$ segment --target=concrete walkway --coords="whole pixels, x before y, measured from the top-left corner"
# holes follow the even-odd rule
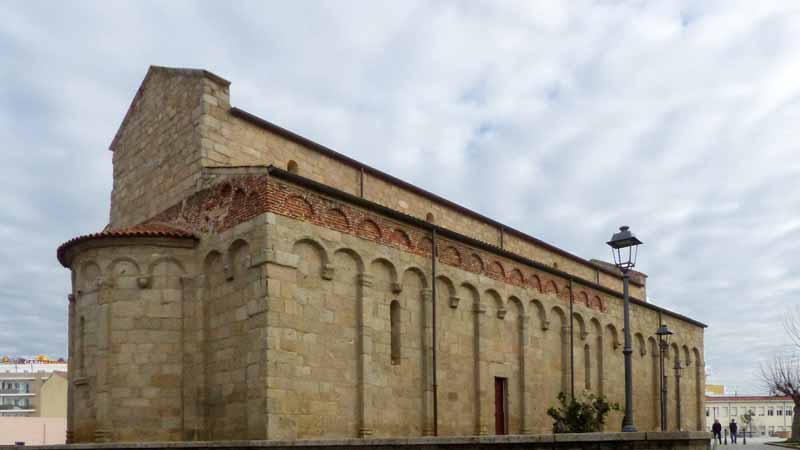
[[[736,444],[731,444],[729,440],[728,445],[712,445],[712,450],[716,449],[721,450],[780,450],[782,447],[766,445],[767,442],[778,442],[785,439],[765,438],[760,437],[758,438],[747,438],[747,445],[743,445],[743,440],[740,438]]]

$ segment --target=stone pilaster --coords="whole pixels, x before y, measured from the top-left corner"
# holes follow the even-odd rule
[[[571,332],[570,321],[566,320],[563,325],[561,331],[561,363],[561,385],[562,391],[568,395],[571,393],[571,376],[572,370],[570,356],[570,338]]]
[[[434,431],[433,417],[432,359],[433,349],[432,324],[433,302],[433,293],[431,289],[423,289],[421,295],[422,295],[424,327],[423,360],[422,364],[424,376],[423,397],[423,435],[428,436],[432,436]]]
[[[374,346],[374,332],[369,326],[369,318],[374,316],[373,310],[375,302],[372,296],[373,277],[369,274],[363,273],[358,275],[357,280],[359,292],[358,319],[358,374],[359,384],[358,388],[359,402],[359,421],[358,436],[362,438],[370,437],[374,432],[374,419],[376,415],[374,402],[378,400],[371,394],[373,390],[375,374],[372,365],[371,357]]]
[[[490,415],[493,409],[486,406],[494,403],[487,388],[491,382],[489,378],[487,363],[485,342],[489,339],[486,321],[487,321],[486,308],[478,302],[474,302],[473,306],[475,333],[474,341],[475,351],[474,371],[475,375],[475,399],[477,421],[476,422],[477,428],[474,432],[479,435],[485,435],[489,434],[491,419]]]
[[[529,426],[532,422],[529,416],[530,412],[528,406],[528,392],[531,392],[528,388],[529,379],[528,374],[532,373],[528,366],[530,359],[527,354],[529,349],[530,317],[526,314],[520,315],[520,327],[519,331],[520,345],[519,363],[521,416],[520,421],[521,434],[530,434],[533,430]]]

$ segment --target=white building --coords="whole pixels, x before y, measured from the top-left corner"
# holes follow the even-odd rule
[[[705,409],[707,429],[711,429],[715,419],[723,425],[723,429],[727,429],[730,422],[735,419],[739,426],[739,430],[743,431],[743,421],[742,417],[747,411],[751,411],[753,415],[752,423],[747,431],[752,431],[754,435],[781,435],[791,431],[792,418],[794,403],[790,397],[757,396],[706,396]]]

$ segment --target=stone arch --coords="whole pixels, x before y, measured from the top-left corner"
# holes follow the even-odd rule
[[[156,259],[149,264],[147,273],[151,275],[159,275],[162,267],[172,265],[172,269],[173,268],[177,269],[177,271],[173,271],[169,273],[187,273],[182,263],[178,260],[172,257],[168,257],[164,256]]]
[[[343,210],[333,207],[328,209],[325,213],[324,218],[325,223],[331,226],[335,229],[341,231],[348,232],[350,229],[350,220]]]
[[[532,274],[528,279],[528,285],[535,290],[540,293],[542,292],[542,287],[541,280],[539,276],[535,274]]]
[[[140,274],[140,269],[138,263],[133,259],[129,257],[120,257],[115,259],[107,265],[106,271],[112,279],[113,283],[116,288],[128,289],[137,287],[137,279]]]
[[[550,328],[550,323],[548,319],[546,310],[544,306],[540,300],[536,299],[532,299],[530,302],[537,314],[540,321],[540,325],[542,330],[546,330]]]
[[[596,295],[594,295],[591,300],[591,307],[598,310],[602,312],[605,311],[604,303],[603,302],[600,296]]]
[[[99,265],[93,261],[86,261],[81,266],[79,273],[79,278],[81,281],[81,288],[84,290],[91,290],[95,288],[95,284],[97,279],[102,276],[102,271]]]
[[[409,266],[404,269],[402,273],[402,286],[406,286],[406,282],[409,277],[414,277],[418,279],[420,285],[424,288],[428,288],[427,276],[423,270],[418,267],[414,266]]]
[[[302,238],[295,242],[292,248],[292,253],[299,256],[297,274],[304,279],[313,275],[321,278],[326,266],[328,266],[330,261],[327,249],[321,243],[309,238]]]
[[[430,237],[426,236],[423,236],[419,241],[417,245],[417,248],[421,250],[423,253],[430,254],[432,251],[433,247],[433,243]]]
[[[162,257],[152,261],[148,268],[148,273],[152,279],[151,285],[153,289],[159,289],[182,290],[180,278],[187,272],[182,263],[176,259],[171,257]]]
[[[286,206],[289,212],[292,217],[306,218],[310,218],[314,216],[314,209],[310,202],[301,196],[294,194],[287,197],[286,202]]]
[[[610,339],[610,343],[613,349],[617,349],[621,346],[617,329],[615,325],[611,324],[607,324],[605,328],[605,333]]]
[[[554,280],[550,279],[549,279],[545,282],[544,289],[544,293],[548,294],[549,293],[555,294],[557,297],[559,294],[559,290]]]
[[[323,265],[326,265],[330,263],[330,257],[329,259],[328,249],[322,244],[316,240],[310,237],[306,236],[299,239],[293,244],[292,251],[293,254],[298,254],[296,250],[299,246],[306,245],[314,248],[318,252],[321,259]]]
[[[588,335],[585,322],[581,314],[577,312],[573,312],[573,317],[574,323],[578,324],[578,332],[579,332],[578,336],[580,340],[585,340]]]
[[[647,353],[647,351],[644,337],[639,331],[634,334],[634,340],[636,352],[639,356],[643,358]]]
[[[397,270],[395,266],[391,261],[386,258],[382,257],[377,257],[371,261],[370,266],[369,272],[374,275],[377,270],[384,270],[388,273],[389,277],[389,282],[393,284],[398,283],[398,275]]]
[[[461,266],[462,262],[462,258],[460,252],[456,247],[452,246],[448,246],[440,253],[440,260],[446,263],[456,266]]]
[[[364,261],[360,254],[356,251],[351,248],[347,247],[341,247],[336,249],[333,253],[334,257],[340,257],[346,255],[353,259],[355,262],[358,273],[364,273],[365,269]],[[326,264],[328,263],[327,256],[323,260]]]
[[[230,274],[234,279],[245,273],[250,266],[250,258],[249,243],[243,239],[237,239],[229,246],[228,250],[229,266]]]
[[[447,298],[455,296],[455,286],[451,279],[448,276],[439,274],[436,278],[437,283],[438,283],[446,289],[439,293],[446,295]]]
[[[514,268],[510,273],[509,277],[509,281],[514,284],[519,285],[524,285],[524,277],[522,273],[518,268]]]
[[[513,304],[518,309],[518,313],[521,318],[526,314],[526,310],[524,302],[521,299],[514,295],[512,295],[507,298],[506,304],[509,305]]]
[[[689,350],[688,346],[684,344],[681,348],[683,355],[683,361],[684,367],[689,367],[691,364],[690,350]]]
[[[374,240],[378,240],[382,237],[382,233],[380,228],[373,220],[369,219],[364,219],[358,224],[356,232],[358,236],[364,238]]]
[[[497,313],[497,317],[501,319],[505,317],[506,310],[504,302],[501,295],[495,290],[491,288],[484,291],[484,296],[488,299],[489,302],[493,303],[496,309]]]
[[[112,277],[129,276],[135,276],[140,274],[140,268],[138,263],[131,257],[119,257],[110,262],[107,267],[107,271]]]
[[[591,308],[590,300],[588,294],[584,291],[579,291],[576,297],[576,303],[578,303],[588,308]]]
[[[391,233],[389,237],[390,242],[394,245],[403,249],[409,250],[412,249],[412,243],[410,238],[408,234],[404,230],[398,229],[394,229]]]
[[[473,272],[478,273],[482,273],[484,270],[484,264],[482,259],[477,253],[472,253],[469,258],[467,269]]]
[[[207,287],[212,287],[218,285],[223,282],[225,278],[224,271],[224,264],[222,254],[216,250],[211,250],[205,255],[203,266],[203,270]]]
[[[490,263],[488,267],[488,272],[491,274],[504,279],[505,277],[505,271],[501,263],[500,262],[495,260]]]

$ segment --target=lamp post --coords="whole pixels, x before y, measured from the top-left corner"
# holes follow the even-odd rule
[[[673,334],[663,322],[656,332],[659,340],[660,362],[660,380],[661,393],[660,400],[661,422],[661,431],[667,431],[667,386],[665,369],[664,364],[665,356],[668,349],[670,336]]]
[[[624,325],[624,345],[623,350],[625,374],[625,413],[622,425],[622,432],[636,432],[633,417],[632,376],[632,345],[629,312],[630,308],[629,291],[629,270],[635,266],[638,249],[642,242],[633,235],[628,226],[622,226],[607,243],[611,247],[615,264],[623,274]]]

